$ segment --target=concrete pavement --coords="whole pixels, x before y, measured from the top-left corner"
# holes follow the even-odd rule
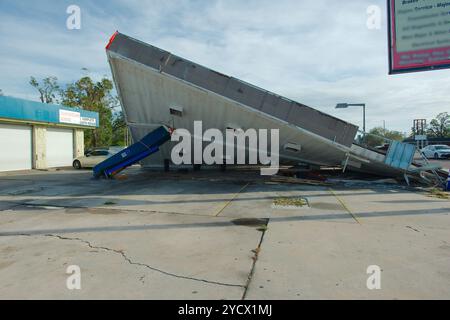
[[[318,212],[313,216],[296,219],[271,219],[247,297],[251,299],[262,299],[274,297],[285,299],[450,299],[450,205],[448,201],[435,199],[408,192],[383,193],[372,190],[340,190],[335,193],[355,217],[353,221],[336,217]],[[368,278],[367,270],[372,264],[381,268],[381,290],[368,290],[366,283]]]
[[[193,173],[161,173],[131,169],[123,181],[90,180],[90,172],[81,171],[29,172],[0,174],[0,299],[7,299],[236,299],[379,299],[450,299],[450,202],[428,196],[420,192],[393,185],[343,186],[317,186],[274,183],[254,172],[231,171],[224,173],[209,170]],[[280,197],[307,199],[311,205],[293,210],[274,207],[273,200]],[[81,266],[82,290],[68,290],[66,269],[71,265]],[[367,268],[370,264],[381,267],[381,290],[367,290]]]

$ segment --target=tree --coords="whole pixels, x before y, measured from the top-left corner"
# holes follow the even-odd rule
[[[427,133],[429,137],[443,138],[450,137],[450,114],[446,112],[442,113],[440,113],[436,118],[431,121],[429,126],[428,127]]]
[[[1,88],[0,91],[0,96],[3,96],[3,92]]]
[[[365,136],[365,141],[369,146],[374,147],[382,145],[387,142],[383,137],[389,140],[402,141],[407,137],[404,133],[397,131],[393,131],[385,129],[381,127],[376,127],[369,131],[369,135]]]
[[[117,142],[119,146],[125,144],[125,126],[123,116],[119,113],[113,117],[113,110],[119,106],[118,98],[112,94],[113,90],[113,84],[111,80],[106,77],[95,83],[89,76],[85,76],[75,82],[67,85],[61,88],[56,77],[48,77],[42,80],[42,85],[32,76],[30,80],[30,84],[37,89],[40,95],[40,100],[44,103],[60,103],[67,106],[92,111],[99,113],[100,127],[94,130],[85,130],[85,144],[86,148],[109,146],[113,143]]]
[[[54,103],[58,103],[57,96],[60,92],[60,88],[57,82],[59,80],[55,77],[48,77],[43,79],[41,84],[37,81],[35,77],[30,77],[30,82],[29,80],[30,85],[37,89],[40,95],[40,102],[49,104]]]
[[[115,146],[127,146],[128,144],[128,136],[127,132],[128,130],[124,115],[122,111],[115,113],[114,115],[112,125],[113,129],[113,133],[112,144]]]
[[[118,98],[112,95],[113,85],[111,80],[104,78],[98,82],[94,82],[90,77],[87,76],[82,78],[74,83],[67,85],[65,89],[61,91],[61,103],[67,106],[80,108],[86,110],[98,112],[99,114],[100,128],[93,130],[85,131],[85,144],[86,148],[105,146],[110,146],[113,141],[113,128],[112,124],[113,116],[113,109],[118,106]]]

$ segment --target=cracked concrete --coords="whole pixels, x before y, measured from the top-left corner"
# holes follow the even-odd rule
[[[265,228],[262,232],[261,238],[257,248],[254,251],[253,249],[254,255],[252,258],[253,259],[253,263],[250,271],[248,277],[247,281],[245,285],[244,291],[242,296],[242,300],[245,300],[247,297],[248,291],[252,282],[255,270],[256,264],[257,263],[264,239],[265,233],[266,233],[266,229]],[[269,218],[264,226],[267,227],[270,222]]]
[[[146,265],[127,260],[121,255],[102,249],[92,248],[78,241],[66,241],[62,249],[60,242],[43,236],[9,239],[10,242],[14,242],[16,246],[2,246],[0,269],[0,277],[2,285],[0,291],[0,299],[197,299],[209,296],[215,299],[239,298],[243,288],[227,286],[170,274],[161,274],[160,270],[154,269],[148,269]],[[69,265],[79,265],[81,269],[81,290],[75,290],[71,291],[66,288],[66,282],[68,275],[66,271]],[[38,247],[46,247],[45,252],[41,251]],[[22,254],[27,254],[27,260],[23,259]]]
[[[150,265],[133,261],[129,258],[123,250],[116,250],[111,248],[95,246],[88,241],[78,238],[72,238],[64,237],[57,235],[44,235],[47,237],[52,237],[57,238],[61,240],[74,241],[78,241],[83,243],[93,249],[97,249],[115,253],[121,255],[125,261],[126,261],[131,265],[143,267],[160,273],[164,275],[181,279],[196,281],[222,286],[233,287],[244,287],[243,285],[235,284],[231,284],[218,282],[202,279],[175,274],[150,266]]]
[[[142,284],[142,272],[146,271],[144,284],[152,287],[144,293],[138,294],[138,298],[160,299],[169,297],[161,292],[164,283],[183,281],[177,285],[170,285],[172,289],[177,288],[176,292],[172,292],[171,298],[188,299],[204,299],[210,297],[217,299],[237,299],[241,298],[248,272],[252,263],[251,251],[259,241],[260,232],[253,228],[237,226],[225,221],[218,221],[220,225],[203,225],[205,217],[196,217],[160,214],[144,215],[137,213],[123,213],[115,214],[113,223],[109,215],[75,214],[66,214],[62,211],[34,210],[31,212],[39,216],[39,222],[32,216],[22,217],[31,213],[23,211],[10,211],[2,213],[2,218],[20,219],[5,225],[0,234],[0,249],[8,243],[17,242],[17,237],[24,236],[30,243],[45,238],[57,239],[59,243],[56,250],[45,246],[35,248],[35,252],[31,253],[24,249],[28,244],[20,245],[21,249],[14,256],[3,256],[0,250],[0,257],[17,264],[20,260],[29,260],[33,262],[33,256],[36,252],[41,256],[46,256],[49,251],[56,252],[64,262],[58,265],[59,273],[65,272],[64,264],[73,264],[97,270],[95,277],[109,283],[115,280],[116,276],[129,278],[132,274]],[[112,273],[110,265],[105,268],[90,261],[85,263],[79,256],[88,249],[91,254],[104,256],[105,253],[119,257],[127,266]],[[57,224],[64,220],[67,227],[84,223],[85,229],[82,233],[58,234],[34,234],[47,226]],[[137,220],[151,228],[146,230],[127,231],[127,225],[137,225]],[[129,292],[116,296],[113,289],[112,297],[121,298],[136,297],[134,289],[128,288]],[[12,276],[6,271],[0,269],[0,283],[8,280]],[[97,298],[92,292],[93,288],[81,290],[86,298]],[[78,244],[75,254],[66,250],[70,243]],[[59,290],[57,296],[67,296],[66,289],[59,285]],[[31,273],[25,282],[39,282]],[[30,292],[25,290],[17,297],[28,298]],[[55,298],[55,292],[50,289],[46,298]],[[178,226],[189,225],[191,228],[179,228],[172,222],[178,222]],[[95,228],[101,225],[103,230],[96,233]],[[6,292],[0,289],[0,297],[5,297]],[[122,281],[116,285],[119,289],[124,286]],[[78,293],[72,292],[71,297],[77,297]],[[52,273],[40,271],[48,276]],[[161,228],[151,229],[152,225]],[[23,233],[26,228],[30,233]],[[20,283],[13,286],[19,288]],[[42,260],[36,264],[43,264]],[[183,218],[184,222],[178,219]]]
[[[450,202],[392,186],[361,189],[354,187],[338,187],[331,189],[317,186],[272,184],[251,172],[198,172],[194,174],[162,173],[130,170],[126,181],[90,181],[90,171],[31,172],[0,174],[0,299],[303,299],[350,298],[367,299],[450,298],[450,244]],[[272,207],[273,199],[279,197],[305,197],[312,207],[287,210]],[[383,270],[382,290],[372,292],[366,288],[367,265],[378,264]],[[71,291],[66,288],[67,268],[71,265],[80,265],[82,276],[82,289]]]

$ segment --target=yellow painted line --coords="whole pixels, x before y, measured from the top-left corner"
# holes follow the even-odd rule
[[[336,193],[330,188],[329,190],[332,195],[336,198],[341,205],[352,217],[357,223],[361,225],[361,223],[351,210],[348,207],[342,199],[338,197]]]
[[[218,217],[231,203],[233,201],[237,198],[239,194],[249,186],[250,182],[249,182],[236,193],[233,197],[233,198],[228,201],[221,210],[219,210],[215,216]]]

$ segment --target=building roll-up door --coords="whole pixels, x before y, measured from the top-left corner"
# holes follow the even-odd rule
[[[49,168],[60,167],[64,167],[71,166],[73,161],[73,130],[67,129],[47,128],[47,135],[46,147],[47,165]]]
[[[20,170],[28,170],[32,168],[32,130],[30,126],[25,126],[0,124],[0,172]]]

